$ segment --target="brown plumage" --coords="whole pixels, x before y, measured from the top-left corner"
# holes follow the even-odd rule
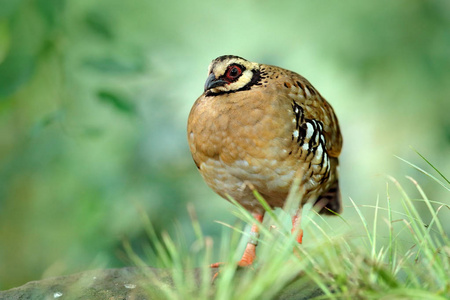
[[[204,92],[197,100],[191,110],[188,121],[188,141],[194,161],[207,184],[217,193],[225,198],[229,195],[251,212],[261,221],[264,211],[250,189],[249,184],[255,187],[258,191],[272,207],[282,207],[295,177],[300,175],[303,194],[301,206],[309,201],[316,203],[321,214],[331,211],[340,212],[341,208],[337,169],[342,142],[338,121],[331,106],[306,79],[298,74],[278,67],[250,62],[237,56],[221,56],[212,61],[209,67],[209,73]],[[293,219],[294,228],[299,227],[300,207],[299,212]],[[255,255],[245,264],[251,263]],[[297,239],[301,242],[301,233]]]

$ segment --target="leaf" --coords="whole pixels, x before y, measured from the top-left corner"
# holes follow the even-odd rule
[[[143,71],[143,63],[137,59],[133,61],[129,60],[119,60],[109,57],[103,58],[91,58],[84,61],[84,65],[97,71],[105,73],[135,73]]]
[[[33,73],[35,66],[35,61],[31,55],[23,54],[11,51],[8,54],[4,61],[0,66],[0,98],[7,97],[15,92],[24,84],[30,79]]]
[[[36,3],[37,9],[42,18],[46,20],[50,27],[57,25],[58,21],[62,17],[66,2],[65,0],[37,0]]]
[[[111,29],[111,23],[108,18],[101,14],[97,12],[92,12],[88,14],[87,14],[84,20],[89,29],[94,33],[99,36],[107,40],[111,40],[114,38],[114,34],[112,30]]]
[[[57,122],[61,122],[64,119],[65,115],[65,111],[61,109],[59,109],[48,114],[42,118],[32,127],[31,132],[31,136],[38,136],[41,132],[43,130],[47,127]]]
[[[17,10],[20,6],[23,1],[24,0],[1,0],[0,5],[1,9],[0,10],[0,18],[8,17],[16,12]]]
[[[118,110],[124,113],[131,114],[135,114],[136,110],[134,104],[133,104],[124,98],[116,95],[116,94],[106,91],[99,91],[97,95],[102,102],[108,103]]]

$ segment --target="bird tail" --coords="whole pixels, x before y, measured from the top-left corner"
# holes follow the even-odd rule
[[[337,179],[326,192],[319,196],[314,205],[315,206],[317,205],[322,208],[320,209],[319,214],[334,215],[342,212],[342,207],[341,196],[339,186],[339,182]],[[322,203],[326,203],[324,207]]]

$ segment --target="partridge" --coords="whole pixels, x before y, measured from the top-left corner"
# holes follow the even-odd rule
[[[299,208],[292,218],[292,232],[298,232],[297,241],[301,244],[303,232],[300,228],[301,207],[308,202],[312,202],[319,213],[329,214],[338,213],[342,210],[338,181],[338,157],[341,151],[342,139],[337,118],[331,106],[311,84],[308,80],[296,73],[279,67],[251,62],[237,56],[226,55],[214,59],[210,64],[203,94],[196,100],[190,112],[187,127],[188,140],[193,159],[206,183],[218,194],[224,198],[232,197],[246,209],[251,212],[257,221],[262,222],[265,211],[254,195],[252,188],[256,189],[272,208],[283,206],[295,178],[300,177],[300,188],[303,194]],[[251,236],[239,265],[244,266],[251,265],[256,257],[258,226],[254,224],[251,230]]]

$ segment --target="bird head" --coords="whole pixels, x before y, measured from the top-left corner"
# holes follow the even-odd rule
[[[249,62],[243,58],[236,56],[227,55],[225,56],[221,56],[212,61],[208,70],[208,77],[205,83],[204,89],[206,96],[235,92],[243,90],[249,90],[254,85],[259,83],[260,79],[260,67],[258,63]]]

